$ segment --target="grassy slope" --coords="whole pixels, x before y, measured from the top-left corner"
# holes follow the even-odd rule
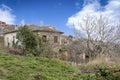
[[[74,73],[75,75],[76,68],[74,67],[72,67],[68,65],[66,65],[62,62],[58,60],[51,60],[44,58],[27,57],[16,56],[14,55],[0,53],[0,79],[5,80],[35,80],[35,76],[39,77],[40,79],[41,80],[72,80],[73,76]]]
[[[78,68],[69,66],[70,65],[65,64],[62,62],[58,60],[54,59],[50,60],[46,58],[40,58],[31,56],[27,57],[13,55],[0,53],[0,80],[2,79],[3,80],[88,80],[87,78],[87,77],[89,78],[88,74],[81,74],[80,71],[81,73],[80,69],[85,70],[89,70],[89,69],[94,71],[94,69],[96,66],[96,64],[88,64],[79,66]],[[120,69],[120,65],[114,66],[117,64],[113,65],[112,63],[113,70],[118,70]],[[102,67],[108,66],[108,65],[101,63],[103,64],[98,64],[97,62],[97,66],[98,65],[104,66]],[[119,73],[118,75],[119,79],[115,79],[115,80],[119,80],[120,78]],[[89,80],[93,80],[93,78],[89,79]],[[38,78],[40,79],[35,79],[35,77]]]

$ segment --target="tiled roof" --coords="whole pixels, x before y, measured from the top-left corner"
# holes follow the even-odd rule
[[[5,22],[0,21],[0,35],[3,35],[3,33],[11,31],[15,29],[15,25],[6,24]]]
[[[34,32],[48,32],[61,33],[61,34],[64,33],[60,31],[51,26],[41,26],[31,25],[27,25],[30,30]],[[16,29],[12,30],[7,32],[5,32],[5,34],[10,33],[17,32],[19,30],[14,30]],[[20,28],[20,27],[19,26],[19,28]]]

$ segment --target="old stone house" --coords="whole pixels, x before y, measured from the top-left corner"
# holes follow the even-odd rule
[[[4,22],[0,21],[0,37],[4,37],[4,33],[15,29],[16,27],[16,25],[13,25],[7,24]]]
[[[16,27],[16,25],[7,24],[4,22],[0,21],[0,46],[1,48],[5,46],[3,46],[4,44],[4,33],[15,29]]]
[[[50,26],[41,26],[31,25],[27,25],[30,30],[36,35],[41,38],[43,42],[48,42],[52,45],[50,46],[48,46],[52,49],[53,49],[52,47],[54,46],[54,51],[59,53],[59,59],[65,60],[69,60],[69,57],[71,53],[74,53],[74,51],[78,51],[81,49],[75,47],[78,45],[78,42],[76,46],[73,42],[75,41],[73,41],[73,37],[71,36],[64,35],[63,32],[60,31],[55,28],[56,27]],[[4,40],[4,46],[7,47],[12,48],[14,43],[15,43],[19,40],[16,39],[16,35],[18,31],[18,30],[20,27],[14,25],[10,25],[0,21],[0,38],[1,36],[3,40],[4,38],[3,42]],[[77,60],[81,62],[84,57],[84,55],[80,55],[82,54],[79,55],[75,58],[79,59],[81,60]],[[71,49],[65,49],[64,51],[64,48],[65,46],[70,47],[72,48],[72,52]],[[20,43],[17,44],[20,45]],[[62,48],[63,46],[63,50]]]
[[[51,26],[40,26],[32,25],[28,25],[28,28],[33,32],[34,32],[35,35],[39,36],[42,40],[44,42],[48,42],[54,45],[58,45],[57,46],[61,45],[61,35],[64,33],[60,31]],[[13,40],[15,44],[17,42],[16,35],[18,31],[18,29],[15,29],[4,33],[4,43],[6,47],[12,47],[13,45]]]
[[[31,25],[27,25],[30,30],[34,32],[35,35],[39,36],[42,40],[42,41],[48,43],[46,42],[50,43],[46,45],[48,49],[49,48],[51,49],[56,53],[62,53],[58,56],[62,56],[67,54],[65,53],[64,55],[64,52],[58,51],[63,47],[60,45],[67,45],[71,43],[71,39],[73,39],[69,36],[64,35],[63,32],[60,31],[55,28],[56,27],[51,26],[47,26],[41,25],[42,26]],[[15,43],[19,40],[16,39],[16,35],[18,31],[18,29],[21,27],[14,25],[10,24],[6,24],[5,22],[0,21],[0,43],[3,43],[2,44],[2,45],[0,44],[1,45],[0,46],[12,48],[14,43]],[[18,45],[21,45],[19,41]]]
[[[70,45],[73,41],[73,36],[69,35],[62,35],[62,39],[61,40],[63,41],[61,41],[63,45]]]

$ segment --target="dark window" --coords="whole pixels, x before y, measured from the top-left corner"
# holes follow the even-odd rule
[[[57,43],[58,41],[58,36],[54,36],[54,43]]]
[[[7,38],[7,47],[9,48],[10,43],[9,42],[9,38]]]
[[[13,36],[13,40],[15,40],[15,36]]]
[[[42,41],[45,42],[47,41],[47,36],[45,35],[42,36]]]
[[[13,36],[12,46],[13,45],[14,47],[15,43],[15,36]]]

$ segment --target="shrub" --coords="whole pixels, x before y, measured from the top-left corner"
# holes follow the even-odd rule
[[[17,44],[20,43],[22,44],[20,46],[22,47],[18,49],[21,49],[22,52],[27,53],[31,53],[35,56],[41,55],[40,54],[43,49],[42,46],[43,48],[42,44],[41,39],[34,34],[28,27],[29,26],[24,25],[26,26],[24,26],[20,28],[19,29],[17,34],[17,38],[18,40]]]

